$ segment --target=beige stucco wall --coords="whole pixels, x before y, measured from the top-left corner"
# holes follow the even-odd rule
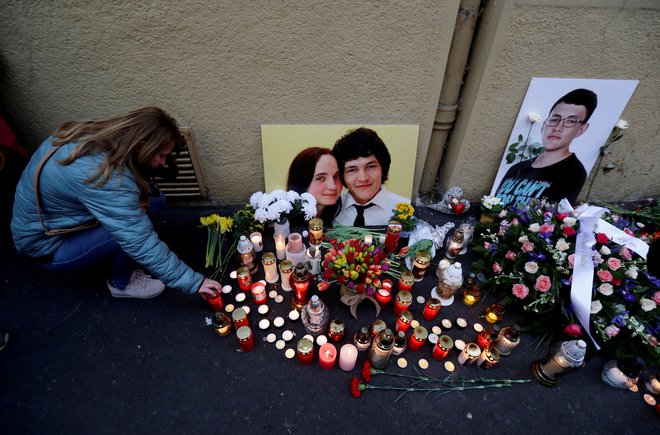
[[[489,1],[471,60],[471,69],[466,82],[459,115],[440,174],[442,189],[455,185],[463,187],[468,198],[475,200],[490,191],[507,140],[530,81],[532,77],[556,77],[610,79],[640,79],[639,85],[622,115],[631,125],[622,139],[611,147],[613,154],[605,158],[603,164],[614,162],[618,167],[605,175],[602,170],[595,179],[590,199],[633,201],[649,196],[660,196],[660,152],[658,122],[660,105],[660,1],[587,0],[581,1],[520,0],[520,1]],[[581,200],[585,197],[590,178],[582,189]]]
[[[369,1],[185,1],[153,0],[141,2],[86,0],[52,1],[4,1],[0,7],[0,99],[5,113],[31,149],[37,146],[62,120],[105,117],[146,105],[159,105],[169,110],[182,126],[190,126],[195,134],[212,200],[228,203],[244,203],[253,191],[264,189],[260,134],[260,124],[319,123],[420,124],[416,186],[419,182],[437,103],[459,0]]]

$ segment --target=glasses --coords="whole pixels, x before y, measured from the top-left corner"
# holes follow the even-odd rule
[[[560,116],[551,116],[544,121],[545,125],[552,127],[558,126],[561,121],[564,128],[570,128],[574,127],[579,124],[585,123],[577,118],[572,117],[564,118]]]

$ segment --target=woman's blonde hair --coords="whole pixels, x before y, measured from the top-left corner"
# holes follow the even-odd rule
[[[172,141],[174,143],[173,154],[177,153],[186,143],[180,132],[176,121],[162,109],[155,107],[145,107],[128,113],[104,120],[94,121],[70,121],[60,125],[53,134],[53,146],[60,146],[75,141],[80,141],[68,157],[59,161],[63,165],[69,165],[82,156],[105,153],[105,157],[96,172],[86,180],[89,184],[96,182],[96,186],[103,186],[110,178],[113,171],[128,168],[134,176],[143,196],[149,193],[148,182],[143,174],[145,169],[149,167],[149,159],[158,152],[161,146]],[[173,159],[168,162],[168,166],[173,165]]]

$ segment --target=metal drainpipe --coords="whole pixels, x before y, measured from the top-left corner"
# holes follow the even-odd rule
[[[454,124],[458,108],[458,99],[463,82],[463,78],[472,42],[477,19],[479,15],[481,0],[461,0],[457,16],[445,73],[432,133],[420,184],[420,192],[427,193],[433,189],[439,170],[447,138]]]

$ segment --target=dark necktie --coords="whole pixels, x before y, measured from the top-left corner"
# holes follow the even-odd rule
[[[365,224],[364,214],[364,210],[371,207],[375,205],[374,203],[369,203],[371,204],[363,205],[357,205],[357,203],[354,207],[356,208],[357,214],[353,224],[353,226],[364,226]]]

